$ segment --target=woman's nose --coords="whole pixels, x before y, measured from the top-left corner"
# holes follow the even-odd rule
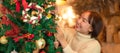
[[[78,23],[82,23],[82,19],[80,19],[79,18]]]

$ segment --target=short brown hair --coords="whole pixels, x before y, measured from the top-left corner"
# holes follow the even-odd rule
[[[89,16],[88,21],[92,26],[92,30],[94,31],[90,32],[91,36],[91,38],[97,38],[97,37],[100,33],[102,30],[104,26],[103,20],[101,16],[101,15],[96,12],[90,11],[90,15]]]

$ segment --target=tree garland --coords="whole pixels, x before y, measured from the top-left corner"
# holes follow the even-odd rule
[[[23,22],[27,22],[31,24],[35,24],[39,22],[41,20],[39,19],[43,17],[42,16],[43,8],[38,5],[35,3],[30,3],[26,9],[22,11],[23,18]],[[30,9],[37,10],[37,13],[36,11],[32,11],[30,16],[28,13],[28,12]]]

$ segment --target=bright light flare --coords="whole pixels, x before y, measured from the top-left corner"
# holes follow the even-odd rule
[[[71,19],[75,18],[75,12],[74,14],[72,6],[69,6],[64,9],[63,10],[61,14],[61,15],[63,19]]]

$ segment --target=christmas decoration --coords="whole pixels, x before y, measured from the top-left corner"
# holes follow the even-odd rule
[[[48,35],[46,36],[52,36],[54,34],[50,32],[45,33]]]
[[[40,53],[46,53],[43,49]]]
[[[2,24],[9,26],[11,26],[12,29],[11,30],[7,30],[5,33],[6,36],[13,37],[17,36],[20,31],[19,32],[19,27],[10,20],[5,16],[2,16],[2,21],[1,19]]]
[[[13,53],[19,53],[14,50],[10,52]]]
[[[20,10],[20,2],[18,0],[14,0],[14,1],[16,4],[16,12],[19,12]]]
[[[54,33],[58,32],[56,30],[55,16],[56,18],[55,14],[56,16],[55,9],[55,4],[56,0],[3,0],[3,1],[2,5],[7,8],[3,9],[2,10],[2,14],[0,16],[1,16],[0,23],[0,53],[32,53],[37,49],[38,52],[41,52],[42,49],[44,51],[41,53],[53,53],[60,52],[62,53],[62,49],[59,45],[58,48],[55,48],[54,43],[55,40]]]
[[[42,38],[38,39],[40,40],[36,40],[36,43],[37,49],[41,49],[45,47],[46,43],[44,39]]]
[[[48,19],[51,18],[52,15],[49,13],[47,16]]]
[[[0,39],[0,43],[3,44],[7,44],[8,43],[8,39],[7,41],[6,36],[2,36]]]
[[[32,34],[26,33],[28,34],[24,34],[21,36],[17,37],[13,39],[15,42],[18,42],[19,40],[24,38],[25,39],[27,40],[25,41],[30,41],[34,38],[34,34]]]
[[[41,13],[43,12],[43,8],[38,5],[35,3],[30,3],[26,9],[25,10],[24,9],[22,13],[23,15],[23,20],[24,22],[28,22],[32,24],[38,23],[40,19],[41,17],[42,19],[42,14]],[[28,14],[28,12],[30,9],[31,8],[33,10],[38,10],[36,11],[32,11],[31,15]]]
[[[24,34],[23,37],[29,39],[30,40],[34,38],[34,34],[32,34],[26,33],[28,34]]]
[[[27,4],[26,0],[22,0],[22,4],[25,10],[28,6],[28,2]]]

